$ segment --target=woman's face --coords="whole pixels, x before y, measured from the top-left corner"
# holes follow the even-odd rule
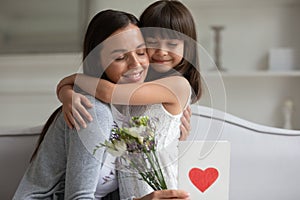
[[[103,43],[103,47],[100,53],[101,64],[104,68],[107,76],[112,82],[117,83],[125,83],[140,82],[144,82],[148,71],[149,61],[144,40],[139,28],[133,24],[129,24],[127,27],[120,29],[116,31],[107,39]]]
[[[152,37],[148,37],[144,40],[146,40],[147,50],[148,55],[150,60],[151,66],[155,71],[163,73],[166,72],[175,67],[180,63],[183,57],[184,49],[184,42],[183,40],[175,39],[164,39]]]

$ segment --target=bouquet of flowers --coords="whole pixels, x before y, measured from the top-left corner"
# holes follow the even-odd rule
[[[127,168],[132,168],[136,170],[141,176],[144,181],[151,187],[155,190],[160,190],[167,189],[167,187],[159,162],[158,158],[156,154],[155,131],[155,124],[150,120],[148,116],[141,116],[139,117],[131,117],[128,123],[124,123],[123,127],[121,128],[116,125],[113,127],[110,139],[103,144],[96,146],[94,153],[98,149],[102,147],[106,147],[108,152],[114,156],[118,157],[124,162],[128,164]]]

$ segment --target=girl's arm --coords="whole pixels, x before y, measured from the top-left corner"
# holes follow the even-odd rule
[[[149,104],[162,103],[168,112],[172,114],[177,114],[183,111],[185,107],[190,96],[190,86],[188,82],[185,78],[177,76],[173,76],[149,82],[141,83],[115,84],[105,80],[86,76],[82,74],[78,74],[76,78],[75,84],[85,91],[99,99],[107,103],[126,105],[144,105]]]
[[[85,106],[92,106],[90,102],[86,98],[86,97],[80,94],[73,91],[73,85],[75,84],[75,80],[79,82],[76,78],[77,74],[73,74],[64,78],[60,82],[57,86],[57,95],[60,100],[63,104],[63,112],[66,120],[70,128],[74,126],[78,129],[80,124],[83,127],[85,127],[85,119],[89,119],[90,122],[92,119],[89,113],[86,111]],[[99,99],[105,93],[101,94],[101,90],[105,89],[101,83],[100,79],[88,76],[83,75],[84,79],[80,81],[86,83],[85,87],[87,92]],[[191,129],[190,122],[191,115],[192,115],[189,105],[184,111],[183,115],[181,118],[182,123],[180,127],[181,133],[180,140],[186,140],[189,134]],[[152,90],[150,94],[154,93]],[[89,85],[93,85],[92,87]]]

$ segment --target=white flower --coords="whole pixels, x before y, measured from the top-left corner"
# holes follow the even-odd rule
[[[123,153],[127,150],[127,147],[125,141],[116,141],[114,144],[117,151],[119,151]]]
[[[139,143],[142,144],[143,144],[144,137],[140,135],[142,134],[140,133],[144,133],[142,132],[146,131],[146,127],[145,126],[142,126],[138,127],[134,127],[128,128],[128,133],[132,136],[138,139]]]
[[[138,127],[134,127],[128,128],[128,131],[130,135],[136,138],[138,138],[141,134],[142,133],[146,130],[146,127],[145,126],[142,126]]]
[[[114,141],[114,143],[113,143],[106,141],[105,140],[105,145],[107,148],[108,153],[109,153],[114,156],[117,157],[119,157],[123,155],[126,151],[126,143],[123,141]]]
[[[140,136],[138,138],[139,143],[142,144],[143,144],[144,137]]]

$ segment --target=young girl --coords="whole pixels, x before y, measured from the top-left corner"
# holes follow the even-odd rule
[[[160,118],[157,127],[157,134],[158,148],[167,153],[161,157],[163,164],[166,168],[162,171],[166,176],[168,188],[177,188],[177,167],[176,160],[178,155],[176,150],[179,134],[180,117],[184,108],[189,104],[189,100],[191,93],[190,86],[193,91],[192,98],[192,102],[198,101],[201,94],[200,75],[197,69],[198,65],[198,59],[196,45],[183,37],[179,32],[196,41],[196,33],[193,18],[188,9],[181,3],[177,1],[162,1],[156,2],[148,7],[141,16],[141,23],[143,27],[159,27],[165,29],[159,29],[155,28],[150,31],[143,31],[146,40],[147,48],[147,52],[151,62],[151,67],[156,71],[155,75],[161,79],[145,83],[116,85],[105,80],[88,77],[80,74],[70,76],[65,79],[59,84],[58,88],[68,84],[72,85],[76,80],[76,84],[82,89],[103,101],[108,103],[119,104],[142,105],[147,104],[146,111],[136,111],[136,113]],[[137,197],[150,193],[152,190],[138,177],[121,172],[119,182],[121,198],[132,198],[133,194]],[[126,57],[121,53],[117,58],[121,63]],[[139,76],[138,70],[132,76]],[[89,87],[98,84],[97,89]],[[178,73],[173,73],[174,68]],[[170,29],[174,30],[173,33]]]
[[[47,122],[43,130],[37,149],[27,170],[15,194],[13,199],[18,200],[41,199],[100,199],[110,192],[117,188],[117,181],[115,177],[114,164],[114,159],[102,149],[97,150],[97,158],[89,152],[84,142],[94,140],[98,143],[103,142],[109,138],[111,129],[113,122],[111,111],[108,105],[96,100],[90,96],[86,96],[91,102],[93,99],[94,109],[89,111],[95,120],[88,124],[87,128],[83,129],[78,133],[74,130],[68,128],[63,118],[61,107],[54,112]],[[102,77],[113,82],[117,82],[116,77],[120,77],[131,72],[133,70],[140,70],[140,78],[134,82],[143,82],[147,72],[149,61],[145,51],[145,47],[144,41],[138,26],[138,21],[133,15],[118,11],[107,10],[99,13],[94,17],[90,23],[86,33],[84,43],[83,58],[91,62],[84,62],[83,69],[84,74],[97,77],[103,74]],[[106,45],[101,48],[96,48],[98,44],[102,43],[117,34],[120,34],[121,39],[132,37],[131,32],[134,37],[130,42],[130,46],[124,46],[122,43],[118,46],[110,47],[116,50],[121,49],[128,51],[124,55],[129,59],[121,63],[113,61],[105,71],[102,55],[106,53]],[[143,200],[169,198],[184,199],[188,197],[186,193],[178,190],[174,191],[167,190],[154,192],[142,198]],[[91,53],[96,58],[89,60]],[[118,199],[118,197],[112,197],[112,199]],[[126,79],[127,82],[133,82]]]

